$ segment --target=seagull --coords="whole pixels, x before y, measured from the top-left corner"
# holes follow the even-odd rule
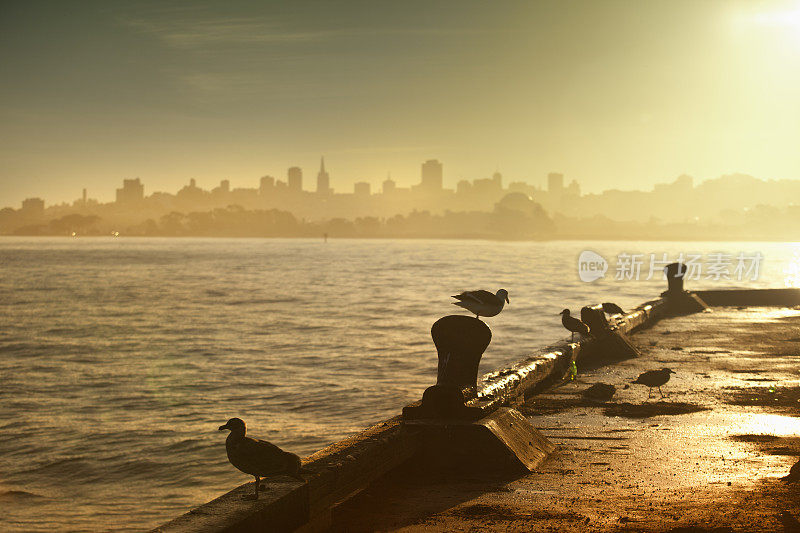
[[[800,460],[799,460],[791,467],[788,475],[780,479],[784,480],[787,483],[795,483],[800,481]]]
[[[296,455],[282,450],[278,447],[268,442],[251,438],[245,436],[246,428],[244,421],[238,418],[230,418],[226,424],[219,427],[220,431],[227,429],[231,431],[226,440],[226,449],[228,458],[231,464],[241,471],[255,477],[255,494],[244,496],[243,499],[258,500],[260,477],[279,474],[285,474],[301,481],[304,479],[300,476],[300,458]]]
[[[670,374],[674,374],[675,372],[668,368],[661,368],[663,369],[648,371],[643,373],[638,376],[637,380],[632,382],[634,384],[640,384],[648,386],[648,400],[651,396],[652,388],[657,387],[663,399],[664,396],[661,390],[661,386],[667,383],[670,378]]]
[[[484,290],[470,291],[466,291],[451,297],[460,300],[452,304],[466,309],[471,312],[476,314],[476,319],[480,316],[489,317],[495,316],[501,312],[505,304],[510,302],[508,298],[508,292],[504,289],[500,289],[494,294]]]
[[[625,314],[624,310],[616,304],[611,302],[606,302],[601,304],[604,312],[610,315],[621,314]]]
[[[574,334],[578,333],[586,335],[590,333],[589,327],[582,321],[574,317],[570,316],[570,309],[565,309],[560,313],[562,316],[562,325],[572,333],[571,342],[574,340]]]

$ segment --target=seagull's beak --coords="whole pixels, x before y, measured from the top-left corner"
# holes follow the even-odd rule
[[[228,425],[226,424],[221,426],[217,429],[220,431],[227,429],[228,429]]]
[[[676,372],[671,370],[670,371],[671,374],[676,374]]]
[[[506,301],[506,302],[510,304],[510,301],[507,295],[505,299]]]

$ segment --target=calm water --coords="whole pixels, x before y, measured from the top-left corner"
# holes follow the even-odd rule
[[[56,239],[2,238],[0,250],[0,530],[146,530],[249,480],[226,462],[223,434],[215,429],[233,415],[243,418],[253,432],[303,456],[397,412],[435,380],[436,358],[428,329],[438,317],[461,310],[451,305],[449,295],[470,288],[508,288],[511,304],[497,317],[487,319],[495,335],[480,366],[484,372],[521,358],[532,350],[564,336],[557,313],[563,308],[611,300],[627,308],[655,296],[665,288],[664,280],[615,281],[613,268],[619,252],[667,253],[760,252],[764,256],[759,281],[687,281],[689,287],[728,286],[779,287],[800,282],[800,244],[752,243],[575,242],[509,243],[465,241],[293,240],[156,239]],[[576,260],[588,247],[613,262],[607,278],[590,284],[578,280]]]

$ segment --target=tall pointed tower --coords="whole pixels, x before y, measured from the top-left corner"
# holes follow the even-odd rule
[[[331,194],[329,175],[325,170],[324,161],[324,156],[321,159],[321,164],[319,172],[317,176],[317,187],[316,191],[318,195],[327,195]]]

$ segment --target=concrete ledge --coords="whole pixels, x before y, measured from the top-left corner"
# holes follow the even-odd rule
[[[304,529],[324,529],[332,507],[364,489],[373,481],[408,460],[418,451],[422,441],[419,431],[407,425],[397,416],[380,423],[358,434],[320,450],[303,461],[305,484],[294,481],[267,482],[267,489],[260,500],[255,502],[241,500],[242,495],[252,491],[252,483],[246,484],[153,530],[162,533],[247,531],[293,531],[309,523]],[[468,405],[481,408],[487,415],[504,406],[521,403],[527,395],[533,394],[564,376],[574,361],[579,360],[583,349],[587,354],[594,340],[590,338],[576,343],[563,341],[547,347],[521,362],[483,376],[477,392],[471,390],[467,399]],[[624,316],[616,316],[615,327],[626,334],[649,326],[665,315],[663,300],[659,299],[643,304]]]
[[[739,289],[694,291],[701,299],[711,306],[793,306],[800,305],[800,289],[794,288],[783,288],[781,289]]]

